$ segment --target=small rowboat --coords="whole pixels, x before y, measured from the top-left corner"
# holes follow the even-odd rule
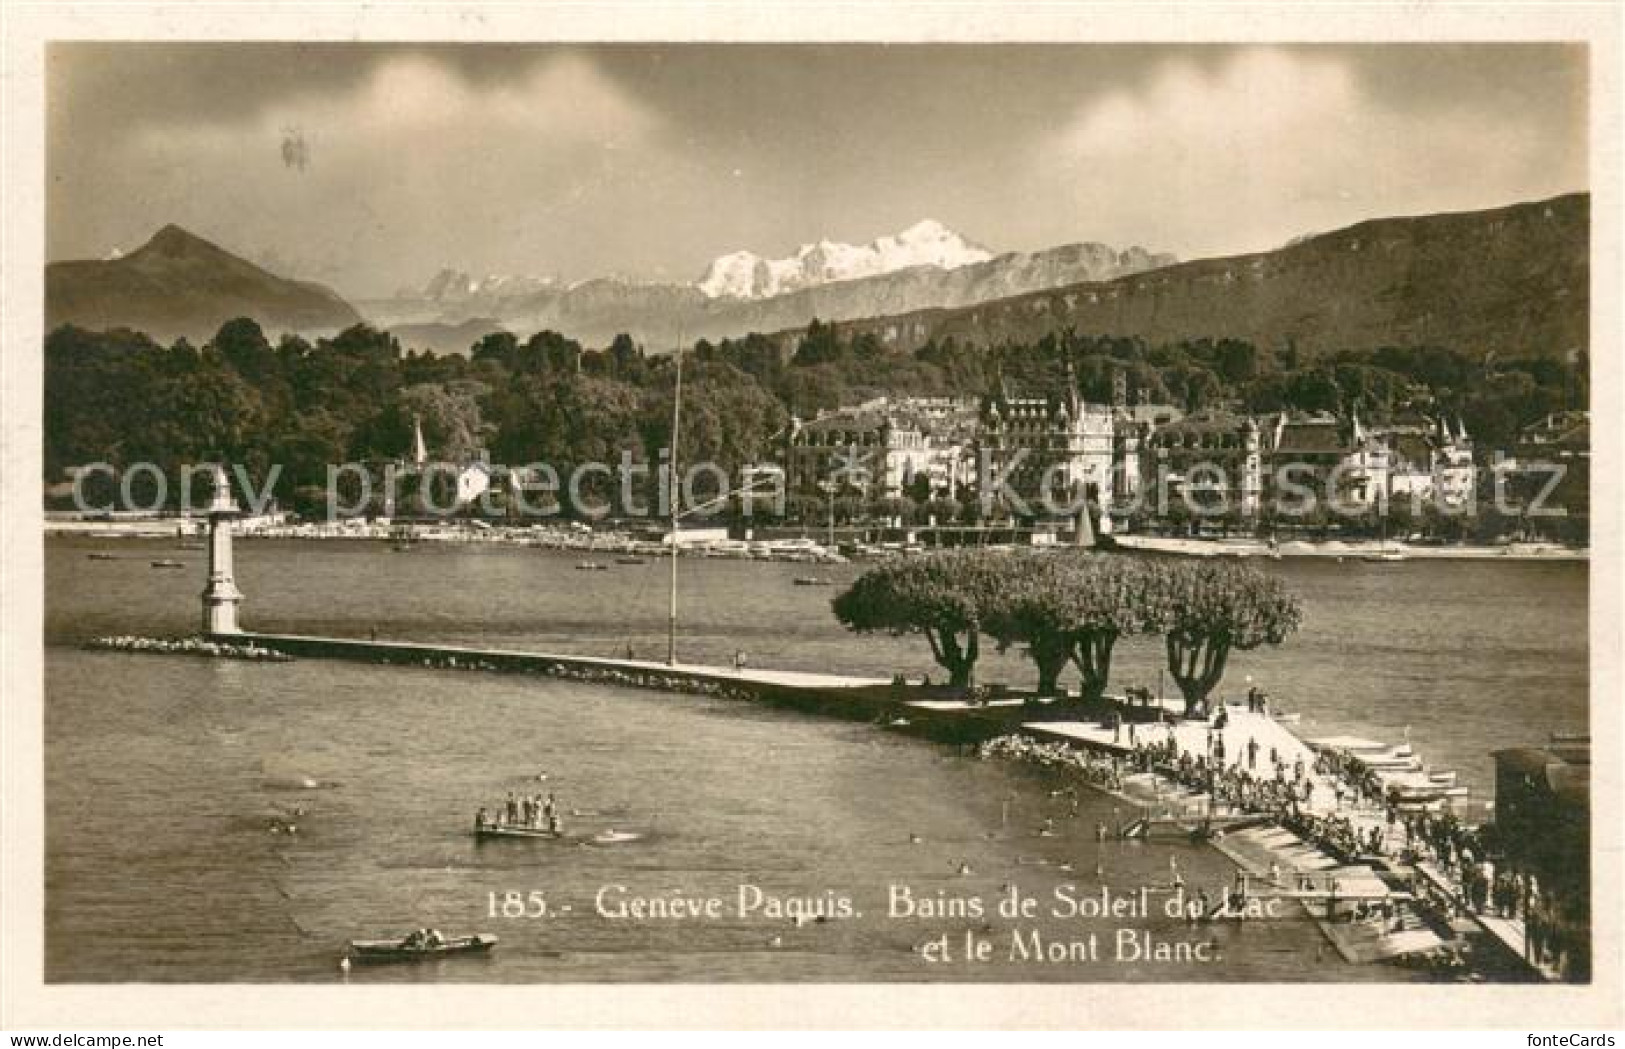
[[[365,940],[351,940],[348,946],[348,957],[359,963],[419,961],[466,953],[489,953],[499,940],[495,935],[481,933],[467,936],[451,936],[436,944],[409,944],[409,939]]]
[[[105,561],[111,561],[117,559],[116,555],[110,553],[96,552],[92,552],[87,555],[90,560]]]
[[[519,825],[497,824],[486,824],[476,828],[474,834],[477,839],[502,838],[557,839],[563,837],[562,832],[558,832],[542,827],[532,827]]]
[[[636,833],[619,831],[611,829],[594,836],[592,841],[597,844],[616,844],[640,840],[643,835]]]
[[[587,571],[600,571],[608,569],[608,565],[592,561],[583,561],[575,565],[576,570]]]
[[[832,585],[832,581],[828,578],[815,576],[801,576],[793,578],[793,584],[799,586],[828,586]]]
[[[183,569],[187,566],[181,561],[169,559],[159,559],[150,562],[151,567],[157,569]]]

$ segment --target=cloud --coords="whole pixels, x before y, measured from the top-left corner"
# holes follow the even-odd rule
[[[235,121],[146,126],[112,147],[119,155],[97,166],[125,198],[206,234],[217,229],[226,244],[288,260],[303,275],[320,278],[370,271],[383,285],[446,263],[478,264],[496,255],[517,267],[556,268],[561,260],[544,255],[563,212],[663,165],[667,131],[659,118],[580,55],[556,52],[509,79],[480,83],[426,54],[403,53],[384,60],[350,90],[320,96],[288,94]],[[388,246],[411,241],[422,256],[408,261]],[[297,142],[301,164],[287,164],[288,142]]]
[[[1347,54],[1306,49],[1248,48],[1206,65],[1186,56],[1169,60],[1137,90],[1117,90],[1083,103],[1057,135],[1041,145],[1046,155],[1062,157],[1061,173],[1075,183],[1074,208],[1111,208],[1110,224],[1133,227],[1137,239],[1174,246],[1187,255],[1270,248],[1292,236],[1376,215],[1429,209],[1456,210],[1508,203],[1549,179],[1553,194],[1571,188],[1572,171],[1543,170],[1547,139],[1509,114],[1459,99],[1444,120],[1434,106],[1400,106],[1378,101]],[[1204,224],[1220,235],[1204,238]]]

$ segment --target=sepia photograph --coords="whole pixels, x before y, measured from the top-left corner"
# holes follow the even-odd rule
[[[1595,170],[1596,51],[1585,35],[1469,40],[1092,40],[1052,39],[368,39],[136,38],[68,32],[39,41],[40,240],[25,344],[37,426],[8,482],[34,517],[6,545],[38,552],[37,950],[42,989],[278,985],[356,996],[364,988],[557,985],[954,986],[1386,986],[1391,994],[1604,991],[1619,979],[1617,854],[1600,859],[1597,818],[1618,850],[1617,696],[1593,725],[1594,569],[1618,534],[1592,526],[1593,294]]]

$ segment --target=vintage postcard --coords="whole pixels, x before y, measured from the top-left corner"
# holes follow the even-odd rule
[[[486,1026],[1581,1027],[1620,1025],[1618,487],[1606,477],[1618,384],[1618,11],[1608,7],[1274,9],[658,7],[618,21],[577,8],[95,8],[17,6],[6,37],[5,1025],[23,1027]]]

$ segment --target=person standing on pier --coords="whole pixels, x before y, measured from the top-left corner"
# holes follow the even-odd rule
[[[1256,770],[1256,763],[1259,747],[1256,737],[1249,737],[1247,744],[1248,766],[1249,770]]]

